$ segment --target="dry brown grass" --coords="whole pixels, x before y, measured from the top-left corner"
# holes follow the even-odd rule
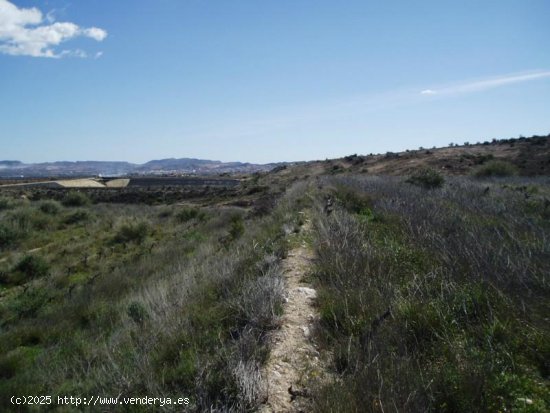
[[[93,179],[74,179],[72,180],[59,180],[55,182],[62,186],[66,188],[101,188],[105,187],[105,185]]]
[[[106,187],[113,188],[120,188],[127,187],[130,181],[130,179],[112,179],[114,180],[107,181],[105,184]]]

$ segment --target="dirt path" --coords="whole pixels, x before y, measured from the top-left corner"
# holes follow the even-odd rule
[[[281,328],[273,335],[273,346],[264,372],[268,385],[268,398],[265,405],[260,406],[259,412],[263,413],[274,412],[293,412],[308,411],[308,393],[304,386],[311,377],[318,375],[321,368],[318,352],[310,339],[310,332],[317,315],[313,302],[317,293],[304,280],[304,276],[311,264],[313,252],[303,241],[299,246],[292,249],[282,263],[286,286],[286,299]],[[309,223],[303,226],[302,231],[309,231]],[[291,387],[294,397],[290,391]]]

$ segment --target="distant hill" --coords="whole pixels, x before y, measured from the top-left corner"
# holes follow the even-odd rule
[[[206,175],[228,173],[248,173],[260,171],[268,171],[282,164],[255,164],[236,162],[226,162],[188,158],[152,160],[144,164],[135,164],[126,162],[94,161],[81,161],[71,162],[65,161],[25,164],[20,161],[10,160],[0,161],[0,176],[5,178],[12,177],[61,177],[98,175],[109,176],[164,174],[189,174]]]
[[[170,159],[152,160],[136,168],[134,172],[141,173],[148,173],[160,171],[169,171],[201,174],[222,173],[228,173],[243,172],[243,173],[259,171],[266,171],[271,169],[279,164],[268,164],[264,165],[236,162],[225,162],[188,158],[168,158]]]
[[[284,177],[288,179],[305,175],[312,176],[346,173],[352,174],[401,175],[408,175],[421,168],[428,167],[437,170],[444,175],[466,175],[471,173],[473,169],[484,163],[493,159],[506,161],[516,166],[520,175],[529,176],[550,176],[550,135],[504,139],[473,143],[455,144],[440,148],[421,148],[397,152],[388,152],[384,154],[352,154],[342,158],[305,162],[290,163],[287,167],[274,168],[270,173],[275,176]]]
[[[22,163],[21,161],[6,160],[2,160],[4,161],[0,161],[0,168],[5,168],[16,167],[23,164]]]
[[[474,143],[452,144],[447,147],[435,148],[421,148],[393,153],[360,155],[354,154],[342,158],[305,162],[257,164],[237,162],[226,162],[189,158],[173,158],[153,160],[140,165],[126,162],[89,161],[68,162],[64,161],[46,163],[26,164],[16,160],[0,160],[0,178],[25,177],[23,178],[101,176],[162,175],[214,175],[239,173],[270,172],[277,175],[291,177],[295,176],[346,173],[366,173],[384,175],[406,175],[421,167],[430,167],[448,175],[462,175],[470,173],[472,169],[491,159],[505,160],[515,165],[521,175],[550,175],[550,135],[503,139]]]

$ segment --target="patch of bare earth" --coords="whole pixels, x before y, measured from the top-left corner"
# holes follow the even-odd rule
[[[317,317],[317,313],[314,307],[316,292],[304,279],[313,257],[313,251],[303,243],[290,251],[282,263],[286,287],[286,296],[280,329],[275,332],[272,338],[272,348],[269,359],[265,366],[263,375],[267,381],[268,394],[266,403],[260,407],[259,412],[263,413],[274,412],[295,412],[310,411],[309,405],[310,401],[308,389],[304,386],[320,375],[323,370],[318,351],[310,338],[310,333]],[[301,229],[308,232],[308,223]]]
[[[127,187],[130,181],[130,179],[112,179],[114,180],[107,181],[105,184],[106,187],[113,188],[122,188]]]
[[[80,188],[89,187],[102,188],[106,186],[101,183],[93,179],[73,179],[71,180],[59,180],[55,182],[62,186],[66,188]]]

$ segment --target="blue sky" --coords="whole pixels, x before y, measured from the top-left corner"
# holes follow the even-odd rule
[[[452,1],[317,1],[102,0],[73,1],[57,0],[0,0],[0,159],[16,159],[28,162],[63,160],[123,160],[138,162],[167,157],[183,157],[260,162],[321,159],[355,153],[364,154],[445,145],[449,143],[550,133],[550,2],[546,0]]]

